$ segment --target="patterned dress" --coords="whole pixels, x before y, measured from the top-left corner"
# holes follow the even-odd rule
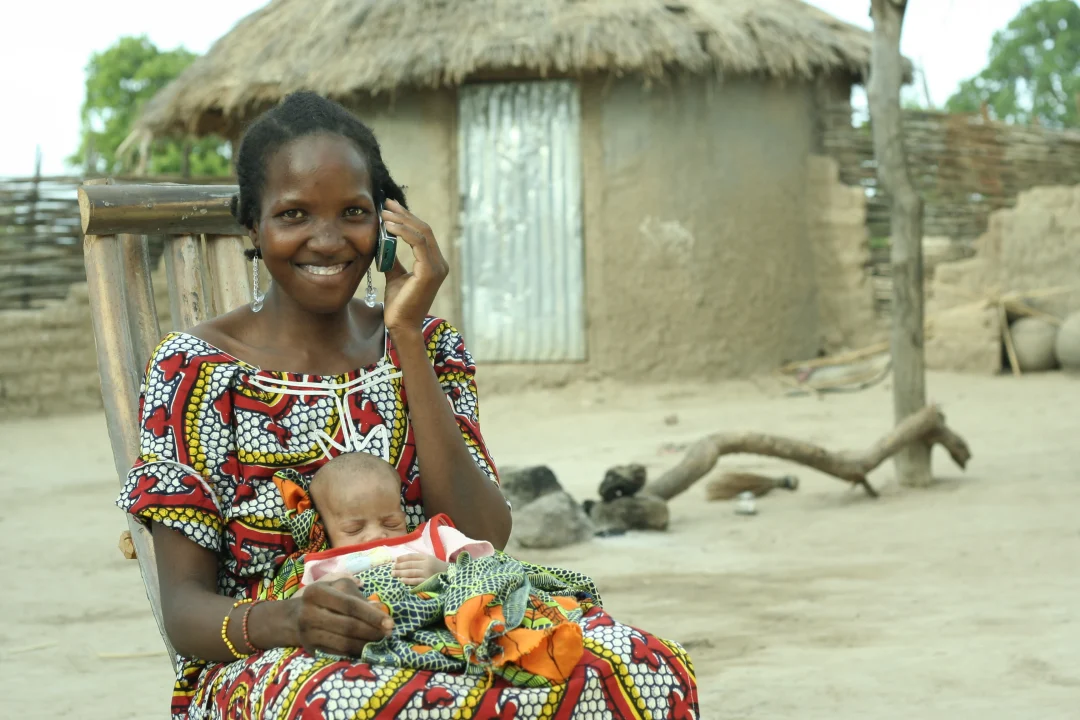
[[[158,521],[219,555],[218,591],[230,597],[253,597],[272,580],[276,568],[297,547],[279,518],[285,506],[271,476],[285,467],[309,475],[338,452],[363,450],[382,456],[397,468],[402,480],[402,502],[411,526],[423,523],[422,482],[397,354],[387,337],[384,356],[372,366],[338,376],[317,376],[260,370],[191,335],[173,332],[162,340],[150,362],[141,395],[141,452],[117,503],[144,522]],[[512,687],[506,680],[316,658],[297,648],[275,648],[229,664],[179,657],[172,707],[173,720],[212,718],[461,718],[507,719],[698,718],[697,695],[692,664],[682,647],[616,622],[596,605],[580,619],[586,651],[565,685],[542,688]],[[444,321],[429,317],[422,327],[428,353],[474,460],[495,483],[498,476],[479,429],[474,363],[457,331]]]

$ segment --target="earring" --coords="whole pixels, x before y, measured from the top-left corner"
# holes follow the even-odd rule
[[[370,266],[367,272],[367,283],[365,299],[365,303],[370,307],[374,307],[376,303],[376,291],[373,284]]]
[[[265,297],[265,293],[260,291],[259,274],[259,256],[256,254],[252,259],[252,298],[251,307],[252,311],[257,313],[262,309]]]

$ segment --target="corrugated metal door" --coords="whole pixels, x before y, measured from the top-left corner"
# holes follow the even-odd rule
[[[586,358],[580,160],[580,108],[577,84],[567,81],[469,85],[460,90],[459,171],[462,237],[460,251],[464,330],[471,351],[479,362],[553,362],[582,360]]]

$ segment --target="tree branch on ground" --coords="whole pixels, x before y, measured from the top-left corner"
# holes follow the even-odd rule
[[[862,453],[832,452],[814,444],[779,436],[757,433],[721,433],[702,438],[688,449],[680,463],[653,481],[647,482],[640,492],[668,501],[685,491],[712,470],[721,457],[736,454],[753,454],[786,460],[814,469],[861,488],[871,497],[879,495],[869,482],[867,476],[889,458],[912,444],[942,445],[959,467],[965,468],[972,455],[965,441],[947,426],[944,416],[937,406],[929,406],[908,417],[871,447]]]

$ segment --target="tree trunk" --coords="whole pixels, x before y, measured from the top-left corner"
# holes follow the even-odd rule
[[[895,421],[899,423],[925,407],[924,304],[922,247],[922,202],[915,190],[908,169],[904,148],[900,92],[904,69],[899,45],[907,0],[871,0],[871,14],[874,24],[868,96],[878,181],[891,198],[891,259],[893,291],[891,349],[894,379],[893,392]],[[897,475],[902,485],[921,487],[931,484],[931,444],[916,441],[895,454]]]

